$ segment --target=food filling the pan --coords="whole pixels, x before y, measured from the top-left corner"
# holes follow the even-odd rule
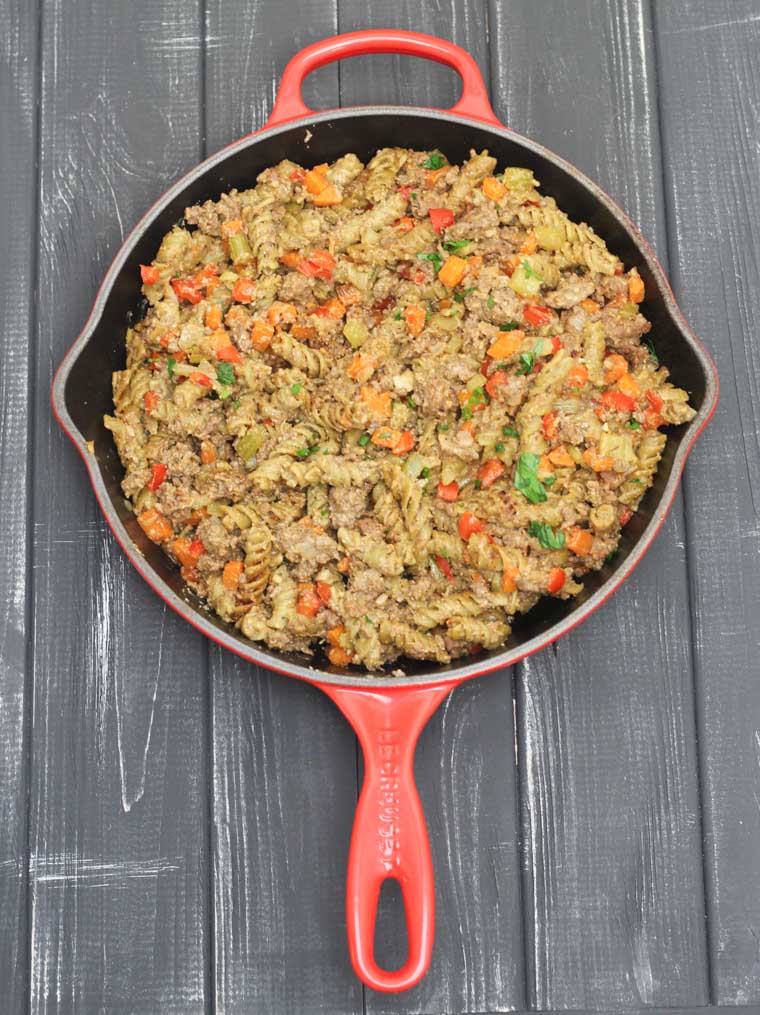
[[[105,418],[126,471],[123,486],[143,531],[179,564],[183,580],[247,638],[279,650],[311,653],[323,647],[331,663],[375,672],[401,656],[444,662],[506,642],[513,615],[529,610],[543,596],[574,597],[586,572],[602,568],[655,474],[666,439],[662,426],[686,423],[694,416],[685,391],[672,386],[645,336],[651,327],[640,311],[646,288],[635,267],[627,270],[588,226],[570,221],[524,167],[499,168],[486,151],[454,166],[439,151],[380,150],[366,166],[353,154],[308,169],[286,161],[261,173],[254,188],[186,209],[185,220],[166,235],[152,264],[140,267],[148,314],[127,333],[127,368],[113,375],[115,414]]]

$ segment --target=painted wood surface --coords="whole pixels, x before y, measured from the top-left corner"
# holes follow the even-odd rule
[[[468,1013],[536,1009],[687,1011],[760,1002],[760,658],[758,341],[758,207],[760,10],[755,0],[476,0],[377,1],[368,9],[354,0],[243,3],[238,0],[0,1],[0,231],[7,256],[0,289],[0,841],[0,983],[3,1012],[352,1013]],[[687,315],[716,358],[724,387],[718,414],[689,464],[683,494],[645,563],[604,610],[555,647],[515,669],[474,682],[452,695],[422,734],[416,769],[429,824],[437,877],[437,940],[430,976],[414,991],[396,998],[365,992],[351,974],[345,947],[344,868],[361,771],[354,737],[333,706],[317,691],[258,670],[209,647],[134,576],[101,519],[76,456],[50,417],[48,394],[53,371],[86,318],[98,281],[126,232],[164,187],[205,155],[264,123],[286,60],[301,46],[334,32],[385,25],[428,31],[466,45],[478,61],[503,121],[555,149],[603,184],[641,226],[667,265]],[[459,90],[452,72],[419,61],[373,57],[322,69],[308,80],[304,97],[315,108],[383,101],[450,106]],[[385,900],[377,942],[381,957],[400,959],[401,903]]]
[[[671,277],[688,319],[715,359],[723,385],[715,419],[689,464],[685,481],[687,538],[702,771],[711,968],[716,1002],[743,1004],[760,1002],[760,589],[760,248],[760,127],[760,7],[751,1],[701,2],[656,6],[655,34],[660,72],[660,96]]]

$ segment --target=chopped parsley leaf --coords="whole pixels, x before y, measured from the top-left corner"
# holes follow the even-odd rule
[[[542,281],[541,277],[532,267],[530,263],[527,259],[523,259],[522,263],[522,267],[525,274],[526,278],[534,278]]]
[[[501,453],[505,450],[505,446],[503,443],[499,442],[494,445],[494,449],[497,453]]]
[[[412,395],[410,394],[407,399],[407,404],[408,404],[410,408],[415,409],[417,408],[417,404],[414,399]]]
[[[234,409],[239,409],[241,405],[241,401],[239,400],[235,400],[232,404],[231,402],[231,407]]]
[[[444,422],[437,424],[437,429],[439,432],[443,432],[449,430],[449,424]]]
[[[429,478],[430,472],[430,471],[429,467],[423,467],[423,468],[420,473],[421,478],[425,479]]]
[[[632,419],[629,420],[627,425],[632,429],[635,430],[641,429],[641,425],[637,420]]]
[[[424,168],[431,170],[437,170],[443,167],[446,163],[444,156],[437,152],[431,154],[423,165]]]
[[[224,385],[233,385],[235,382],[235,375],[233,366],[230,363],[224,362],[217,365],[217,378],[220,383]]]
[[[461,418],[464,420],[468,420],[472,418],[473,414],[472,410],[466,403],[461,410]]]
[[[370,435],[365,433],[361,435],[358,441],[359,446],[364,447],[370,442]]]
[[[537,475],[540,458],[535,453],[523,452],[519,457],[515,475],[515,487],[532,503],[542,503],[548,499],[543,485]]]
[[[459,303],[463,303],[466,297],[476,290],[476,287],[471,287],[466,289],[461,292],[454,294],[454,300]]]
[[[438,252],[432,252],[428,253],[417,253],[418,258],[427,260],[431,262],[436,273],[439,271],[443,264],[443,258]]]
[[[402,320],[402,314],[400,309],[397,309],[394,314],[394,319],[398,321]]]
[[[444,241],[443,246],[448,252],[453,253],[469,245],[472,241],[465,239],[461,240],[454,240],[452,241],[448,240]]]
[[[645,344],[649,351],[651,357],[654,361],[656,365],[659,365],[659,358],[655,352],[653,344],[651,340],[647,340],[644,344]]]
[[[517,370],[517,375],[527,375],[533,369],[535,357],[533,353],[521,353],[519,357],[521,366]]]
[[[167,368],[169,379],[173,381],[174,379],[174,369],[176,365],[176,360],[174,356],[169,356],[167,360]]]
[[[482,486],[482,484],[481,480],[477,479],[474,482],[474,487],[476,490],[480,490]]]
[[[517,322],[510,322],[499,325],[499,331],[510,331],[518,329],[519,325]]]
[[[488,309],[492,309],[495,305],[495,301],[493,296],[489,296],[487,300],[487,305]]]
[[[566,542],[564,533],[560,530],[555,530],[547,523],[531,521],[528,528],[529,535],[537,539],[539,543],[543,548],[553,550],[558,550],[565,547]]]

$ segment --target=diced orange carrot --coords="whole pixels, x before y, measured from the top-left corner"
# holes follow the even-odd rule
[[[403,314],[408,332],[414,337],[418,336],[424,328],[426,320],[426,312],[424,308],[418,305],[409,305],[404,308]]]
[[[426,184],[429,188],[435,186],[437,180],[449,170],[449,166],[440,167],[442,168],[427,171],[425,176]]]
[[[189,380],[201,387],[210,388],[213,382],[207,374],[200,371],[196,371],[189,375]]]
[[[502,269],[508,277],[512,276],[519,265],[520,261],[520,257],[516,255],[506,259],[503,263]]]
[[[409,431],[402,431],[397,442],[391,450],[393,455],[400,456],[409,452],[414,446],[414,439],[413,434]]]
[[[298,314],[296,307],[293,304],[276,301],[270,305],[267,311],[267,321],[272,325],[291,324],[296,321]]]
[[[230,590],[236,589],[243,572],[243,562],[236,560],[234,561],[228,561],[224,566],[222,579],[224,587]]]
[[[357,353],[353,358],[347,369],[347,375],[353,379],[367,380],[374,370],[377,364],[374,358],[367,356],[363,356]]]
[[[152,414],[158,406],[160,399],[158,393],[148,390],[150,391],[145,392],[143,400],[145,410],[148,414]]]
[[[360,389],[360,397],[370,408],[376,414],[385,418],[389,418],[391,414],[391,397],[389,392],[380,392],[363,385]]]
[[[551,594],[555,594],[559,592],[565,584],[566,578],[565,571],[561,568],[555,568],[550,571],[547,583],[547,592]]]
[[[547,412],[542,418],[542,429],[544,437],[548,441],[553,441],[557,435],[557,412]]]
[[[309,193],[316,195],[320,194],[323,190],[329,186],[323,174],[313,169],[306,172],[303,183]]]
[[[553,472],[553,465],[548,455],[545,454],[540,456],[537,472],[539,478],[549,475]]]
[[[400,437],[400,431],[386,427],[379,427],[372,436],[371,441],[373,445],[389,449],[394,448]]]
[[[338,320],[342,319],[346,313],[346,308],[342,301],[336,297],[333,297],[328,300],[317,309],[324,312],[318,316],[328,316]]]
[[[643,302],[645,295],[645,287],[644,282],[641,278],[636,268],[633,268],[629,274],[628,287],[628,295],[629,301],[637,304]]]
[[[519,575],[519,570],[515,567],[508,564],[504,564],[502,578],[502,591],[507,594],[509,594],[517,590],[516,580]]]
[[[587,448],[582,455],[582,459],[586,465],[596,472],[608,471],[612,469],[614,465],[614,460],[610,457],[600,457],[595,448]]]
[[[335,647],[341,647],[341,638],[346,629],[344,624],[340,624],[326,631],[326,638],[331,645]]]
[[[585,310],[588,314],[592,315],[596,313],[600,310],[600,305],[595,301],[591,299],[584,299],[579,304],[581,308]]]
[[[290,333],[292,336],[300,341],[311,341],[317,337],[317,332],[315,327],[310,325],[305,325],[298,323],[292,325]]]
[[[213,444],[209,441],[204,440],[201,444],[201,449],[200,456],[202,464],[210,464],[216,461],[217,457],[217,453]]]
[[[503,462],[498,459],[489,459],[482,464],[477,471],[477,478],[480,482],[483,489],[489,487],[505,473],[506,468]]]
[[[467,261],[455,255],[451,255],[444,263],[438,273],[438,278],[446,285],[451,288],[459,284],[464,276],[467,268]]]
[[[350,559],[347,555],[340,560],[336,566],[338,571],[342,574],[348,574],[350,571]]]
[[[483,181],[482,186],[482,190],[485,196],[491,200],[498,201],[502,199],[507,194],[507,189],[504,183],[495,177],[486,177]]]
[[[313,586],[309,585],[300,593],[296,603],[296,612],[301,615],[307,617],[314,617],[323,605]]]
[[[220,230],[223,236],[227,238],[234,235],[239,235],[243,229],[243,224],[241,218],[235,218],[222,223]]]
[[[405,233],[411,231],[415,225],[414,219],[408,216],[402,216],[393,223],[394,228],[401,233]]]
[[[257,351],[262,352],[268,348],[274,334],[274,328],[270,325],[261,320],[257,319],[253,324],[250,336],[252,345]]]
[[[256,283],[252,278],[241,277],[235,282],[231,292],[232,299],[241,303],[249,303],[253,301],[256,290]]]
[[[343,196],[335,186],[329,184],[314,197],[313,204],[320,207],[337,205],[343,202]]]
[[[571,467],[575,464],[573,459],[569,454],[564,445],[561,445],[549,452],[547,456],[549,460],[553,465],[561,467]]]
[[[284,266],[290,269],[295,269],[300,261],[301,259],[301,254],[296,250],[291,250],[282,255],[279,259]]]
[[[529,255],[535,253],[538,247],[538,241],[535,233],[531,230],[527,235],[525,240],[519,249],[519,253]]]
[[[206,311],[205,320],[205,325],[213,331],[221,327],[222,319],[222,308],[217,304],[211,304]]]
[[[585,365],[580,363],[574,363],[567,374],[567,383],[569,387],[576,388],[582,387],[586,382],[588,378],[588,371]]]
[[[594,537],[590,531],[577,527],[573,527],[566,533],[566,547],[573,553],[579,556],[587,555],[591,551],[594,541]]]
[[[137,516],[138,523],[150,540],[157,543],[164,542],[172,536],[173,530],[171,523],[155,508],[151,508],[144,511]]]
[[[606,368],[604,375],[604,383],[608,385],[615,383],[628,372],[628,364],[625,358],[619,354],[612,354],[605,359]]]
[[[322,163],[313,167],[313,171],[318,174],[323,175],[326,173],[329,168],[329,163]]]
[[[518,351],[525,337],[523,330],[517,329],[512,331],[500,333],[498,337],[488,349],[487,355],[492,358],[506,358],[513,355]]]
[[[631,377],[629,373],[625,373],[617,380],[617,389],[634,400],[641,398],[641,389],[635,380]]]
[[[330,664],[337,666],[348,666],[352,661],[353,655],[339,646],[331,647],[327,653]]]
[[[183,537],[174,540],[171,547],[173,553],[178,560],[184,567],[193,568],[197,565],[199,559],[205,552],[205,548],[203,544],[200,540],[195,540],[191,541]]]

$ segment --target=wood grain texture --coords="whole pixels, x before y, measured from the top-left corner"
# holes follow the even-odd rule
[[[455,692],[431,720],[421,739],[415,768],[430,830],[437,890],[436,939],[431,971],[417,989],[395,997],[367,991],[366,1010],[373,1013],[502,1011],[524,1005],[524,979],[518,854],[515,824],[516,776],[512,720],[512,672],[508,669]],[[379,56],[353,59],[340,64],[341,106],[379,103],[447,107],[453,105],[461,89],[455,73],[431,62],[408,58]],[[380,0],[367,9],[347,0],[339,0],[340,31],[389,26],[438,35],[462,45],[475,57],[488,83],[489,57],[485,2],[395,2]],[[388,936],[377,940],[378,956],[403,960],[402,952]],[[404,906],[398,892],[386,907],[393,912],[391,927],[400,925]],[[414,138],[399,138],[399,144],[414,144]]]
[[[583,627],[519,668],[518,701],[529,1003],[541,1007],[591,1007],[609,1009],[647,1005],[704,1004],[708,999],[687,580],[682,506],[679,499],[650,556],[623,589]],[[492,71],[497,112],[508,125],[553,148],[606,187],[664,253],[664,223],[651,30],[647,7],[633,0],[531,3],[515,1],[491,5]]]
[[[26,879],[27,813],[26,801],[28,780],[25,723],[30,705],[27,684],[28,521],[27,500],[29,433],[29,386],[36,222],[36,176],[28,170],[36,161],[37,100],[38,94],[36,10],[0,0],[0,138],[0,229],[5,255],[0,297],[0,503],[4,506],[0,515],[0,978],[4,1009],[10,1015],[25,1011],[28,927]]]
[[[212,654],[215,956],[215,1005],[219,1013],[313,1012],[354,1013],[362,1010],[362,986],[350,971],[345,932],[345,866],[356,795],[356,741],[349,727],[326,697],[311,687],[241,662],[216,650]],[[337,30],[336,10],[330,2],[301,3],[297,20],[285,5],[262,4],[249,7],[213,0],[207,8],[206,117],[209,152],[265,123],[284,64],[298,49]],[[317,109],[338,105],[338,75],[335,66],[313,75],[304,91],[307,100]]]
[[[202,640],[158,601],[127,564],[100,516],[76,454],[50,415],[49,392],[53,372],[84,321],[99,280],[127,230],[170,182],[197,160],[199,152],[199,9],[188,3],[65,3],[52,0],[43,6],[42,33],[40,228],[34,463],[34,698],[31,752],[30,837],[31,928],[30,1011],[64,1013],[112,1011],[200,1013],[205,1010],[207,990],[207,934],[206,655]]]
[[[760,261],[758,177],[760,173],[760,11],[756,2],[726,0],[719,2],[657,4],[655,21],[661,97],[663,145],[672,273],[675,290],[685,314],[715,360],[721,379],[721,398],[715,416],[689,462],[685,483],[689,561],[693,598],[695,656],[699,691],[698,708],[703,777],[711,960],[716,1002],[727,1004],[760,1003],[760,661],[760,387]]]

